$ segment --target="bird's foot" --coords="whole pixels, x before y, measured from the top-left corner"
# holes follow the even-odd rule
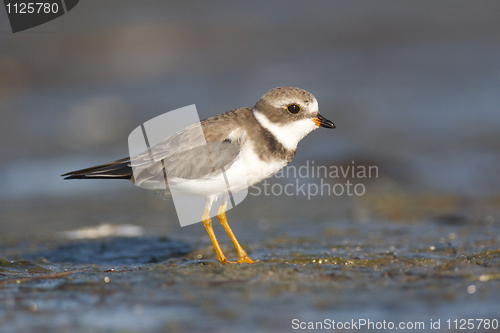
[[[221,264],[239,264],[246,263],[250,264],[255,263],[248,255],[245,254],[241,256],[240,255],[238,261],[230,261],[225,258],[218,258]]]
[[[246,263],[251,264],[255,262],[245,253],[244,255],[240,255],[238,261],[238,263]]]
[[[225,258],[223,260],[219,259],[220,263],[224,265],[225,264],[229,264],[227,263],[234,264],[238,264],[238,262],[232,261],[230,261]]]

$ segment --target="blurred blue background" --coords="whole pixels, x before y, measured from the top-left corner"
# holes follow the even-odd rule
[[[302,142],[294,164],[306,159],[319,159],[333,163],[355,160],[367,160],[386,167],[383,171],[396,180],[428,189],[478,197],[497,195],[500,183],[500,133],[497,129],[500,119],[500,3],[496,1],[397,1],[335,1],[310,3],[297,1],[256,1],[251,3],[162,1],[108,1],[86,0],[61,18],[30,30],[12,34],[4,11],[0,9],[0,183],[2,199],[79,194],[87,190],[123,187],[124,183],[92,182],[63,182],[59,175],[67,171],[110,161],[127,155],[127,138],[130,131],[141,123],[164,112],[195,103],[202,118],[237,107],[252,106],[265,92],[277,86],[297,86],[312,92],[319,99],[321,113],[338,125],[335,131],[316,131]]]

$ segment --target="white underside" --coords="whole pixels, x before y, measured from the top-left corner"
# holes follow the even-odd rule
[[[184,196],[207,197],[215,198],[224,194],[228,193],[228,190],[235,193],[254,185],[259,182],[271,176],[288,164],[286,160],[266,162],[260,159],[255,152],[251,141],[246,141],[236,160],[229,169],[225,170],[225,175],[221,172],[217,171],[203,178],[191,180],[177,178],[167,179],[170,192],[172,196]],[[149,190],[160,191],[166,189],[165,183],[161,182],[146,181],[140,186]]]

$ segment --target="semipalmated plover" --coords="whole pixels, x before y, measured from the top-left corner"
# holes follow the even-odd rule
[[[169,137],[153,147],[143,154],[122,159],[106,164],[67,173],[62,176],[66,179],[129,179],[137,185],[152,183],[145,188],[155,188],[154,183],[162,183],[165,189],[160,194],[166,197],[173,195],[169,190],[180,180],[197,180],[188,186],[179,185],[181,195],[202,196],[207,197],[202,220],[212,242],[220,262],[224,264],[229,262],[222,252],[213,230],[209,213],[213,203],[217,198],[223,196],[217,215],[219,220],[230,238],[238,253],[238,263],[254,263],[242,248],[228,225],[225,213],[228,200],[227,189],[218,187],[212,180],[221,175],[220,169],[228,173],[244,166],[246,178],[237,188],[230,188],[234,192],[240,190],[242,186],[249,187],[273,175],[287,165],[295,155],[298,143],[309,133],[318,127],[335,128],[334,123],[320,115],[316,98],[306,90],[290,87],[279,87],[269,91],[251,108],[239,108],[202,120],[201,126],[206,142],[203,146],[195,144],[200,136],[193,125]],[[209,154],[202,154],[201,148],[206,148]]]

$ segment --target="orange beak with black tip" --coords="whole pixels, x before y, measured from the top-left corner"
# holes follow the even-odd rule
[[[322,127],[335,129],[336,127],[333,122],[325,118],[318,113],[318,114],[313,120],[318,127],[320,126]]]

